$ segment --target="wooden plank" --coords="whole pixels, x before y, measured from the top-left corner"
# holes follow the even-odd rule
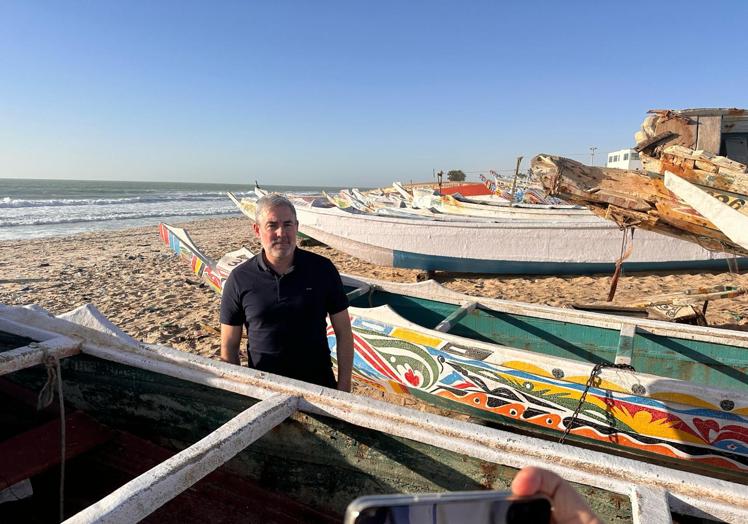
[[[0,444],[0,489],[4,489],[24,479],[32,477],[60,463],[60,420],[54,420],[6,440]],[[65,418],[66,440],[66,460],[73,458],[106,441],[110,438],[112,432],[82,412],[75,412]]]
[[[41,343],[33,342],[27,346],[0,353],[0,376],[23,369],[41,364],[46,356],[50,356],[58,359],[68,357],[80,353],[80,344],[67,337],[58,337]]]
[[[748,250],[748,218],[739,212],[674,174],[666,172],[665,177],[666,186],[697,211],[708,219],[733,242]]]
[[[616,354],[615,360],[615,364],[622,364],[631,365],[634,347],[634,340],[636,332],[636,325],[634,324],[627,323],[622,325],[620,332],[619,343]]]
[[[660,117],[657,121],[655,127],[656,134],[659,135],[668,131],[675,133],[678,136],[669,140],[669,144],[675,144],[694,149],[696,145],[696,132],[697,128],[696,121],[690,118],[673,113],[669,113]]]
[[[371,287],[367,285],[364,285],[353,290],[347,293],[347,297],[349,301],[351,301],[369,292]]]
[[[632,502],[632,515],[634,524],[644,524],[654,522],[666,524],[672,523],[672,517],[669,504],[667,491],[660,488],[652,488],[644,486],[637,486],[631,498]]]
[[[722,116],[697,116],[697,138],[696,149],[712,152],[716,154],[720,152],[722,118]]]
[[[295,412],[297,408],[298,399],[287,395],[277,394],[249,408],[198,442],[136,478],[106,497],[67,520],[71,524],[98,521],[129,523],[141,520],[226,462]]]
[[[744,163],[748,163],[748,144],[745,136],[739,136],[731,137],[729,136],[725,138],[725,147],[727,156],[734,161]]]
[[[748,133],[748,115],[742,114],[738,115],[725,115],[722,119],[722,133]]]
[[[717,116],[740,115],[745,114],[745,110],[734,108],[689,108],[691,109],[673,110],[660,110],[656,109],[648,111],[649,113],[662,114],[672,113],[685,116]]]
[[[447,332],[458,322],[478,306],[478,302],[471,302],[460,307],[434,327],[434,331]]]

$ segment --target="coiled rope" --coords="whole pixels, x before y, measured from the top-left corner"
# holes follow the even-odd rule
[[[60,423],[60,458],[59,507],[59,519],[61,523],[64,519],[64,496],[65,474],[66,446],[65,419],[65,413],[60,364],[59,359],[50,355],[44,350],[42,362],[45,366],[47,373],[47,379],[38,396],[37,409],[41,410],[51,405],[54,399],[55,390],[56,388],[59,401]]]

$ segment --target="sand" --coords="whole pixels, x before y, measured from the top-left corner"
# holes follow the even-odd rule
[[[191,273],[185,262],[174,255],[160,240],[157,226],[115,231],[105,231],[45,239],[0,242],[0,303],[15,305],[38,304],[56,315],[90,302],[131,336],[146,342],[166,344],[179,349],[215,358],[219,353],[219,297]],[[472,295],[563,306],[573,302],[606,300],[611,275],[565,277],[515,276],[489,277],[437,273],[437,280],[449,288]],[[702,286],[731,285],[748,286],[748,276],[726,272],[685,272],[628,274],[621,277],[616,296],[616,302]],[[251,236],[251,230],[247,218],[229,218],[176,224],[186,228],[198,246],[214,258],[243,245],[255,249],[260,246]],[[307,248],[331,258],[341,272],[403,282],[414,282],[419,272],[371,265],[325,246]],[[748,330],[748,297],[710,301],[706,319],[711,326]]]

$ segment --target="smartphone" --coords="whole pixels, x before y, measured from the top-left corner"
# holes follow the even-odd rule
[[[441,493],[378,495],[360,497],[351,502],[347,508],[344,523],[349,524],[519,524],[526,523],[549,524],[551,519],[551,501],[543,495],[524,497],[515,497],[509,492],[487,491],[466,491]]]

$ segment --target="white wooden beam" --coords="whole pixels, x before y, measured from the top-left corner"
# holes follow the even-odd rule
[[[478,302],[471,302],[463,305],[452,313],[433,328],[436,331],[445,333],[451,330],[453,326],[468,314],[475,310],[478,305]]]
[[[653,488],[642,486],[636,486],[631,496],[633,524],[648,524],[653,522],[657,522],[663,524],[672,524],[672,517],[668,499],[668,492],[661,488]]]
[[[123,523],[138,522],[222,465],[291,415],[297,410],[298,398],[279,394],[252,406],[198,442],[129,482],[106,497],[65,521],[70,524],[78,524],[94,522]]]
[[[347,297],[349,301],[351,301],[369,292],[372,286],[367,285],[363,285],[347,293]]]
[[[84,344],[83,352],[98,357],[257,398],[267,398],[276,393],[300,396],[299,410],[334,417],[362,427],[413,440],[491,462],[517,468],[531,465],[551,469],[567,480],[593,486],[631,497],[636,485],[651,486],[666,490],[675,496],[670,498],[673,508],[686,515],[706,515],[729,522],[748,522],[748,493],[738,484],[604,453],[519,435],[388,404],[384,402],[336,391],[306,383],[189,354],[163,346],[123,351]]]
[[[0,376],[17,371],[38,365],[43,363],[45,355],[60,359],[80,353],[80,342],[67,337],[61,336],[42,342],[34,342],[26,346],[12,350],[0,353]]]

